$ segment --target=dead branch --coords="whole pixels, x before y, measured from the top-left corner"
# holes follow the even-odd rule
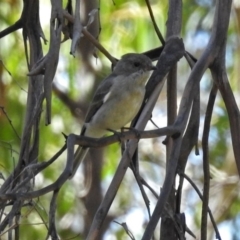
[[[175,124],[177,126],[183,130],[187,127],[186,126],[193,99],[199,82],[203,74],[206,70],[213,62],[217,56],[219,51],[219,47],[225,42],[225,38],[219,38],[219,36],[226,36],[227,32],[230,13],[231,7],[231,0],[222,0],[217,2],[215,17],[215,21],[214,21],[212,34],[207,47],[202,55],[195,65],[190,75],[184,91],[179,109],[179,112]],[[143,236],[141,240],[146,240],[150,239],[158,222],[161,215],[166,202],[170,193],[171,188],[169,186],[173,185],[178,161],[182,142],[182,138],[180,137],[173,140],[173,150],[170,155],[170,159],[169,163],[171,166],[168,171],[165,178],[161,193],[154,211]],[[224,18],[222,13],[224,12]]]
[[[71,53],[74,57],[77,45],[81,37],[82,33],[82,29],[83,27],[81,23],[80,16],[80,0],[76,0],[75,9],[75,16],[73,26],[73,36],[72,41],[70,55]]]

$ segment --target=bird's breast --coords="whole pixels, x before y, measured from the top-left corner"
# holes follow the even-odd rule
[[[94,117],[88,125],[88,128],[91,128],[91,126],[96,129],[105,129],[117,130],[123,127],[128,123],[133,120],[140,108],[144,97],[145,91],[145,87],[135,87],[129,91],[124,91],[119,94],[121,92],[112,91],[109,95],[107,99],[102,106],[95,115]],[[121,89],[118,90],[121,91]]]

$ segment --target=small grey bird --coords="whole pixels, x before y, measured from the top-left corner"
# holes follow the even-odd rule
[[[87,113],[81,133],[81,135],[96,138],[103,137],[106,132],[110,130],[118,130],[134,119],[140,108],[145,94],[145,85],[151,70],[155,70],[156,68],[148,57],[142,54],[128,53],[130,54],[123,55],[114,68],[112,73],[101,82],[96,91]],[[79,146],[74,156],[73,171],[70,177],[71,179],[73,177],[81,162],[85,157],[89,149],[89,148]]]

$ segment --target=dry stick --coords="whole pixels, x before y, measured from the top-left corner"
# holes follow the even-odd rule
[[[233,149],[236,163],[238,170],[239,176],[240,174],[240,147],[239,149],[240,143],[240,116],[239,109],[230,86],[226,72],[225,61],[226,42],[226,38],[225,36],[224,41],[224,43],[220,46],[222,47],[214,63],[211,67],[211,71],[214,81],[218,88],[221,94],[227,110],[230,124],[231,135],[232,139]],[[226,14],[226,12],[230,11],[230,6],[226,6],[229,8],[223,12]],[[220,240],[220,236],[218,232],[217,236]],[[228,24],[229,19],[226,19],[226,23]],[[224,36],[226,35],[222,35],[220,36]]]
[[[146,193],[141,180],[143,178],[140,175],[138,167],[138,165],[136,169],[133,163],[133,161],[130,162],[130,167],[132,170],[137,183],[139,187],[140,191],[142,195],[142,197],[146,206],[149,218],[151,217],[150,209],[149,204],[150,206],[150,202],[148,197]]]
[[[3,221],[1,222],[0,227],[0,232],[2,232],[10,222],[12,222],[13,219],[16,215],[16,213],[19,213],[19,209],[20,209],[23,203],[23,201],[21,200],[16,200],[16,202],[15,200],[11,209],[6,215]],[[10,228],[12,227],[10,226],[9,226]]]
[[[218,0],[216,9],[214,22],[212,34],[208,44],[203,54],[194,67],[191,73],[188,81],[185,88],[181,102],[177,119],[175,123],[176,125],[180,129],[184,130],[186,126],[192,101],[194,97],[193,93],[195,92],[195,89],[199,83],[203,74],[216,57],[219,50],[219,46],[222,46],[225,40],[224,38],[219,38],[219,36],[226,36],[228,27],[230,13],[231,7],[231,0]],[[169,164],[172,166],[167,173],[164,182],[161,194],[158,201],[153,213],[151,219],[148,224],[144,234],[141,240],[149,240],[152,236],[163,210],[166,202],[170,193],[169,185],[173,185],[177,166],[177,162],[179,157],[181,144],[183,139],[179,138],[173,140],[173,150],[171,153],[170,160]]]
[[[176,118],[177,112],[177,65],[175,65],[170,71],[167,77],[167,126],[169,126],[173,124]],[[167,166],[165,167],[169,167],[168,164],[169,154],[171,151],[171,147],[172,143],[171,138],[167,138],[166,144]]]
[[[167,202],[168,204],[165,205],[165,210],[163,210],[161,225],[160,232],[160,240],[168,238],[170,240],[174,240],[177,236],[176,232],[175,222],[173,219],[169,219],[168,212],[176,212],[176,207],[175,184],[175,180],[172,185],[169,185],[170,193]],[[170,71],[167,78],[167,126],[172,125],[176,119],[177,111],[177,64],[174,65]],[[166,38],[168,39],[174,36],[179,36],[181,31],[182,13],[182,2],[178,0],[178,1],[174,0],[170,0],[169,3],[168,15],[167,24],[166,23],[167,29]],[[172,150],[173,142],[171,138],[167,138],[166,145],[166,174],[171,166],[169,163],[170,154]],[[178,234],[182,237],[182,234]]]
[[[168,75],[167,82],[167,124],[168,126],[173,124],[176,118],[177,112],[177,64],[171,68],[171,69]],[[174,36],[176,36],[180,35],[181,29],[182,15],[182,2],[179,0],[178,1],[174,0],[170,0],[169,3],[167,26],[167,30],[166,37],[168,39]],[[171,140],[167,142],[167,168],[169,167],[168,164],[169,154],[171,150],[172,141]]]
[[[129,229],[126,223],[127,222],[120,223],[116,221],[112,221],[120,225],[121,227],[122,225],[122,227],[126,233],[130,238],[131,240],[135,240],[135,238],[131,231]]]
[[[8,239],[11,240],[13,239],[13,232],[16,226],[14,228],[10,228],[14,225],[13,222],[13,218],[10,218],[8,224],[8,230],[9,228],[8,235]]]
[[[149,13],[154,27],[156,33],[158,37],[161,42],[162,45],[166,44],[165,43],[165,41],[156,23],[155,18],[153,14],[153,12],[151,6],[149,2],[149,0],[145,0],[146,4],[148,8]]]
[[[200,113],[200,86],[198,86],[198,90],[194,98],[191,110],[191,114],[186,131],[185,131],[181,148],[181,151],[178,162],[178,171],[183,172],[185,171],[186,164],[188,159],[188,157],[195,143],[197,145],[199,129]],[[176,212],[180,214],[181,209],[181,205],[182,191],[184,179],[181,175],[180,178],[179,183],[176,195]],[[192,69],[195,63],[194,62],[189,56],[186,52],[184,56],[191,68]]]
[[[175,226],[175,221],[168,216],[170,211],[176,213],[176,208],[175,185],[175,180],[173,184],[168,186],[171,192],[170,193],[167,202],[163,211],[161,224],[160,231],[160,240],[164,239],[175,240],[177,236],[177,230]],[[176,118],[177,112],[177,63],[171,69],[168,75],[167,80],[167,124],[168,126],[173,124]],[[174,36],[179,36],[181,31],[181,25],[182,5],[181,1],[171,0],[169,2],[168,16],[167,23],[167,29],[166,38],[168,39]],[[168,168],[171,168],[171,165],[169,163],[169,159],[172,148],[173,143],[172,139],[167,137],[166,140],[166,173],[168,172]],[[180,233],[178,234],[182,237]]]
[[[158,196],[158,195],[154,189],[141,177],[140,179],[142,184],[143,185],[148,188],[151,193],[152,193],[157,200]]]
[[[46,117],[45,124],[47,125],[51,123],[51,106],[52,86],[52,82],[55,75],[58,63],[59,55],[61,40],[61,36],[63,21],[62,2],[57,0],[51,0],[52,10],[51,9],[50,32],[50,43],[49,50],[46,56],[45,56],[38,61],[28,75],[31,76],[42,74],[44,74],[44,91],[46,102]]]
[[[192,186],[197,193],[200,199],[203,201],[203,197],[200,190],[198,188],[195,184],[190,177],[189,177],[184,173],[179,173],[179,175],[182,175]],[[208,206],[207,212],[208,210],[209,216],[210,218],[214,229],[216,234],[216,239],[221,240],[221,237],[217,227],[217,225],[215,221],[210,208]]]
[[[59,190],[55,190],[53,193],[53,194],[50,205],[49,214],[49,227],[48,234],[46,238],[47,240],[50,235],[51,239],[57,239],[55,240],[59,239],[58,236],[56,228],[55,220],[56,208],[57,203],[56,205],[56,203]]]
[[[99,51],[100,51],[115,65],[117,61],[101,44],[89,33],[85,27],[83,27],[82,32],[84,35],[84,36],[88,38],[95,47],[99,49]],[[64,16],[69,22],[74,23],[74,17],[71,15],[65,10],[63,10],[63,14]]]
[[[66,164],[66,167],[62,174],[59,177],[53,184],[48,185],[48,186],[43,188],[36,191],[29,192],[23,193],[24,192],[13,193],[9,193],[0,195],[0,199],[2,200],[13,199],[19,199],[23,200],[27,199],[34,198],[38,197],[47,193],[53,191],[60,189],[62,185],[66,182],[71,172],[72,172],[73,160],[74,149],[75,137],[74,135],[70,135],[67,140],[68,150],[68,156]]]
[[[47,224],[47,222],[44,218],[44,216],[42,216],[42,214],[40,210],[41,209],[42,211],[42,207],[45,211],[46,213],[46,211],[42,205],[40,208],[40,209],[39,208],[37,205],[38,205],[33,199],[31,203],[34,210],[34,212],[35,210],[41,220],[41,222],[45,227],[48,231],[49,228]]]
[[[183,172],[185,171],[185,168],[187,163],[188,157],[194,146],[197,143],[198,139],[199,126],[200,116],[200,86],[198,85],[196,89],[195,96],[192,105],[191,109],[191,113],[187,127],[183,137],[180,153],[178,163],[178,171]],[[182,191],[184,179],[181,175],[180,178],[176,196],[176,212],[180,214],[181,210],[181,203]]]
[[[33,160],[37,159],[38,154],[39,142],[39,129],[40,113],[35,119],[35,113],[40,112],[41,114],[41,108],[43,99],[42,96],[42,76],[37,76],[29,78],[28,87],[28,96],[26,108],[26,113],[23,132],[22,136],[20,156],[19,157],[19,161],[16,170],[16,175],[21,171],[23,166],[27,164]],[[39,25],[39,20],[38,15],[39,5],[39,1],[37,1],[33,4],[28,0],[24,1],[24,6],[22,15],[23,25],[23,36],[26,47],[27,45],[26,41],[28,40],[30,52],[29,57],[29,66],[32,67],[38,60],[42,55],[42,50],[40,36],[38,31],[35,27]],[[28,54],[26,51],[26,57],[28,60]],[[31,140],[33,135],[34,137],[32,142]],[[24,163],[22,162],[24,158]]]
[[[217,92],[217,88],[216,84],[214,84],[210,93],[210,94],[206,111],[204,125],[203,135],[202,140],[203,160],[203,170],[204,176],[203,195],[203,199],[201,225],[201,238],[202,240],[206,240],[207,238],[207,214],[208,210],[209,194],[210,180],[209,159],[208,139],[209,135],[211,120],[215,101]]]
[[[171,225],[167,226],[169,229],[170,227],[169,231],[164,231],[165,234],[171,230],[172,231],[175,233],[175,232],[177,233],[173,235],[171,234],[163,236],[161,234],[161,239],[168,240],[171,238],[175,240],[177,239],[180,240],[186,240],[185,235],[185,224],[183,224],[183,222],[182,224],[178,214],[177,216],[174,211],[173,211],[171,206],[168,206],[168,201],[165,208],[166,213],[171,220],[172,221]],[[185,223],[185,219],[184,218],[184,223]],[[162,228],[162,225],[161,226]],[[174,237],[176,238],[173,238]]]
[[[80,16],[80,0],[76,0],[75,5],[75,16],[73,24],[73,34],[71,48],[70,54],[72,54],[75,58],[75,53],[77,45],[81,37],[83,27],[81,23]]]
[[[62,5],[62,1],[56,0],[51,0],[52,10],[51,9],[50,31],[50,45],[49,50],[45,58],[45,62],[44,67],[45,67],[44,82],[44,91],[46,102],[46,107],[45,124],[47,125],[51,123],[51,106],[52,88],[52,84],[57,68],[59,59],[59,55],[61,40],[61,35],[63,23]]]
[[[37,112],[36,106],[38,105],[38,102],[41,98],[41,90],[42,88],[41,77],[32,78],[29,82],[29,88],[26,111],[23,134],[22,133],[21,149],[18,164],[14,171],[17,175],[20,173],[24,166],[28,165],[32,159],[36,159],[38,154],[39,141],[39,123],[40,115],[31,123],[33,113]],[[31,50],[29,60],[30,58],[29,64],[32,66],[37,60],[42,55],[41,42],[39,38],[39,33],[35,27],[39,25],[38,11],[39,1],[36,0],[33,5],[30,0],[25,0],[24,3],[23,10],[21,18],[23,31],[23,36],[25,47],[27,38]],[[15,200],[11,210],[11,214],[9,213],[2,222],[1,227],[5,227],[3,223],[11,222],[14,217],[19,213],[22,206],[22,201],[18,200]],[[9,178],[5,181],[0,190],[6,191],[11,190],[12,187],[16,186],[19,182],[11,182],[13,174],[11,174]],[[26,136],[25,134],[28,128],[32,128],[30,134]],[[1,202],[3,206],[6,202]],[[26,55],[27,60],[28,62],[28,55]],[[9,183],[9,185],[6,184]]]
[[[19,223],[21,219],[21,217],[22,217],[20,213],[19,212],[15,218],[15,220],[16,228],[14,229],[15,231],[14,235],[15,239],[20,239],[20,228]]]
[[[168,127],[160,128],[160,129],[144,131],[136,130],[136,129],[124,132],[119,132],[116,134],[107,137],[99,138],[92,138],[83,136],[75,135],[76,139],[75,143],[84,147],[98,148],[107,146],[114,143],[121,141],[125,141],[131,139],[142,139],[153,138],[167,135],[168,136],[176,136],[180,134],[180,130],[174,127],[170,126]]]
[[[214,81],[218,88],[222,96],[223,100],[225,104],[228,115],[230,126],[231,136],[232,140],[233,150],[237,167],[239,176],[240,176],[240,122],[240,114],[239,109],[237,104],[227,77],[225,65],[223,57],[223,54],[225,57],[225,53],[222,53],[217,62],[211,67],[210,71],[211,70]]]
[[[38,173],[47,167],[51,164],[63,153],[66,148],[66,143],[49,161],[41,163],[32,164],[25,168],[21,174],[27,172],[27,178],[23,180],[23,182],[16,186],[16,188],[6,194],[0,194],[0,200],[17,199],[28,199],[38,197],[51,191],[55,190],[67,180],[69,172],[71,172],[71,162],[66,162],[66,168],[63,173],[56,181],[56,182],[45,187],[39,190],[22,194],[22,193],[18,191]],[[105,146],[119,141],[119,137],[121,140],[134,139],[139,139],[139,135],[142,138],[150,138],[168,135],[170,136],[176,134],[180,133],[175,128],[171,127],[166,127],[161,129],[146,131],[140,131],[136,135],[136,130],[120,133],[116,135],[111,136],[98,139],[94,138],[90,138],[72,134],[68,136],[68,152],[68,159],[71,159],[71,155],[73,150],[69,146],[73,146],[77,143],[83,146],[93,147],[97,148]],[[17,181],[17,178],[13,180]]]
[[[14,32],[17,31],[17,30],[22,28],[22,22],[21,17],[20,19],[16,21],[13,25],[7,28],[0,32],[0,39],[4,37],[9,34]]]
[[[33,178],[40,172],[46,168],[50,165],[56,160],[57,160],[60,155],[66,150],[66,143],[53,157],[46,162],[37,163],[35,164],[31,164],[24,168],[20,175],[16,177],[15,181],[22,175],[26,173],[26,177],[19,185],[15,185],[17,186],[9,193],[14,193],[20,191],[22,187],[26,186],[32,178]]]

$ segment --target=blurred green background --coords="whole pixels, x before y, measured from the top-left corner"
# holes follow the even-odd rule
[[[0,171],[5,179],[9,175],[17,161],[26,106],[28,73],[21,31],[18,31],[0,39]],[[227,112],[219,95],[214,110],[209,142],[210,146],[210,152],[211,172],[210,207],[219,226],[222,239],[239,240],[240,213],[239,179],[233,156]],[[130,52],[143,52],[162,45],[154,31],[145,2],[141,0],[137,1],[112,0],[100,2],[100,10],[99,14],[101,27],[99,41],[114,57],[119,58],[124,54]],[[69,54],[71,41],[69,40],[61,44],[59,63],[54,81],[56,89],[67,95],[73,101],[86,104],[90,101],[95,84],[109,74],[111,66],[109,60],[96,50],[98,59],[91,56],[86,64],[84,55],[79,53],[75,58]],[[186,49],[197,58],[201,55],[209,39],[213,20],[215,1],[197,0],[183,0],[182,36]],[[74,179],[65,183],[59,194],[56,221],[59,234],[62,239],[69,239],[80,234],[84,228],[84,206],[80,200],[84,195],[83,172],[81,168]],[[49,160],[61,147],[66,142],[62,134],[79,133],[83,119],[75,116],[57,94],[53,94],[52,103],[52,125],[45,126],[43,117],[41,125],[40,150],[40,161]],[[129,171],[124,180],[110,211],[111,215],[119,222],[126,222],[137,240],[141,237],[147,219],[147,211],[131,171]],[[158,192],[164,178],[165,158],[165,148],[162,144],[163,139],[140,140],[140,171],[149,184]],[[23,208],[20,226],[21,239],[45,239],[47,232],[47,225],[49,205],[51,193],[31,201],[33,205]],[[226,64],[231,85],[238,103],[240,102],[239,67],[240,52],[239,29],[240,16],[238,1],[234,1],[229,27],[226,57]],[[196,194],[189,184],[185,183],[182,209],[185,213],[188,226],[198,237],[200,224],[201,202]],[[114,173],[120,157],[120,144],[113,144],[104,150],[105,159],[102,171],[102,189],[104,194]],[[0,1],[0,31],[13,24],[21,16],[22,2],[18,0]],[[36,177],[35,188],[40,188],[53,182],[64,169],[67,154],[63,154],[56,162]],[[200,155],[195,157],[194,152],[190,155],[186,172],[202,190],[203,174],[201,148]],[[168,1],[151,1],[153,12],[161,32],[165,36],[168,6]],[[201,82],[201,121],[199,140],[199,146],[201,147],[202,128],[207,101],[212,83],[210,73],[206,72]],[[159,127],[166,126],[166,94],[164,89],[153,112],[153,120]],[[40,1],[40,20],[47,39],[49,39],[49,22],[51,7],[49,1]],[[178,102],[191,70],[184,59],[179,62],[178,75]],[[129,239],[121,226],[112,222],[103,239]],[[213,228],[209,222],[209,239],[214,239]],[[149,192],[151,210],[156,201]],[[43,44],[44,54],[46,54],[49,46]],[[153,124],[148,124],[147,128],[154,129]],[[192,239],[188,234],[186,239]]]

